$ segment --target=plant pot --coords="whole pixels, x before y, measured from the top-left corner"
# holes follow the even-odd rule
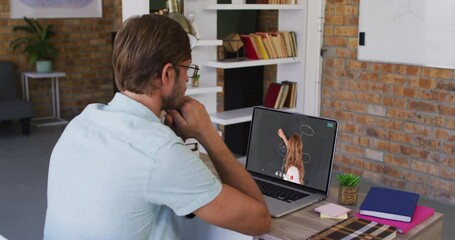
[[[341,186],[340,184],[338,194],[338,200],[339,204],[344,205],[354,205],[357,203],[358,191],[358,186],[349,186],[351,187],[345,186]]]
[[[50,61],[37,61],[36,64],[36,72],[41,73],[47,73],[52,72],[52,62]]]

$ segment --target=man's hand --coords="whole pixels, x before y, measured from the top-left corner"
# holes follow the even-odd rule
[[[175,131],[174,132],[184,140],[188,138],[194,138],[202,143],[206,138],[207,140],[212,133],[216,131],[204,106],[199,102],[189,97],[185,97],[184,102],[181,108],[177,110],[168,110],[165,116],[165,124]]]

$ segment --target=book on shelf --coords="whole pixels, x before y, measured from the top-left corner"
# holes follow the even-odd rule
[[[263,41],[261,36],[254,34],[249,34],[254,38],[257,48],[259,51],[261,59],[269,59],[269,56],[266,49]]]
[[[362,215],[358,213],[355,214],[355,217],[384,224],[396,227],[398,232],[403,234],[407,232],[430,217],[434,215],[435,211],[434,209],[429,207],[418,205],[417,205],[413,215],[410,223],[405,222],[397,221],[386,219]]]
[[[312,236],[307,239],[315,240],[322,239],[327,240],[350,239],[360,240],[361,239],[372,239],[379,240],[377,239],[391,240],[397,238],[397,232],[395,227],[357,218],[348,218]]]
[[[297,57],[296,40],[296,36],[295,32],[257,32],[246,35],[247,34],[240,35],[245,47],[245,56],[250,59],[267,59]]]
[[[367,194],[359,209],[359,214],[382,218],[400,221],[405,222],[411,222],[413,214],[417,204],[419,197],[417,193],[402,191],[388,188],[372,187]]]
[[[295,82],[288,81],[284,81],[281,83],[289,86],[289,91],[284,102],[283,107],[291,108],[295,108],[296,104],[297,85],[297,83]]]
[[[289,90],[289,86],[284,84],[280,84],[282,85],[281,90],[281,94],[279,95],[277,103],[275,108],[282,109],[286,98],[287,98]]]
[[[257,60],[258,59],[262,59],[259,57],[259,53],[255,44],[254,39],[252,39],[252,36],[248,35],[240,35],[241,38],[244,44],[245,56],[249,59]]]
[[[270,108],[274,108],[278,98],[279,93],[281,89],[282,85],[278,83],[270,83],[264,101],[264,106]]]

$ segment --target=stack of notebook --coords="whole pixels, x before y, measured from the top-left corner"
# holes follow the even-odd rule
[[[360,211],[354,216],[364,219],[397,227],[398,233],[405,233],[421,222],[434,214],[434,209],[422,206],[417,206],[419,195],[415,193],[385,188],[372,187],[360,207]]]
[[[374,239],[379,239],[390,240],[396,238],[396,227],[391,226],[356,218],[349,218],[339,223],[324,230],[312,236],[307,239],[316,240],[330,240],[349,239],[353,240]]]

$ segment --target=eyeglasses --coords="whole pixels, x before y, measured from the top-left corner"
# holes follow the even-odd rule
[[[177,66],[183,67],[187,68],[187,74],[188,78],[196,78],[198,74],[199,69],[200,70],[199,66],[198,66],[195,64],[191,64],[187,66],[188,65],[181,65],[177,64]]]

